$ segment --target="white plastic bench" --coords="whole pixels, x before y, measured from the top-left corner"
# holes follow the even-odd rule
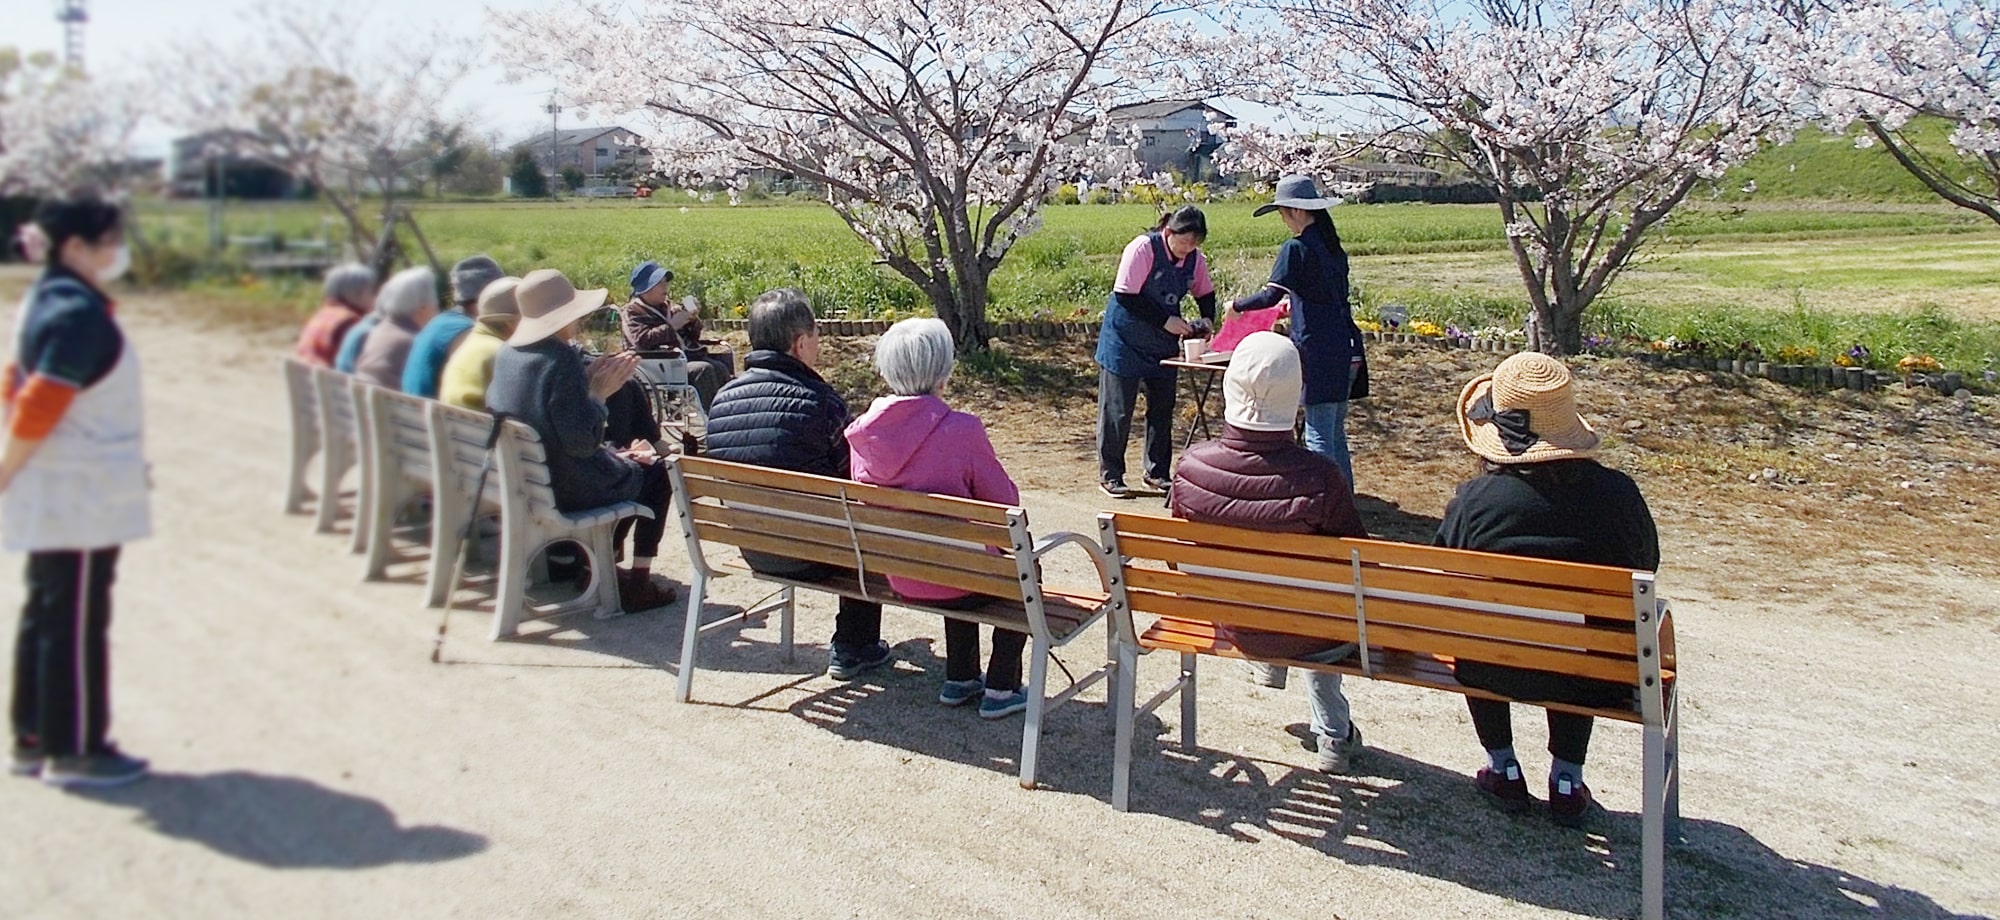
[[[363,464],[367,480],[363,493],[364,510],[360,517],[365,534],[366,560],[364,581],[382,581],[394,556],[393,536],[398,513],[411,501],[433,490],[432,451],[426,400],[382,388],[361,384],[363,444],[368,454]],[[434,555],[431,564],[433,578],[441,563],[448,569],[450,562]],[[433,511],[433,548],[440,526]]]
[[[354,392],[357,382],[349,376],[330,369],[313,368],[312,375],[320,423],[322,458],[318,508],[315,517],[315,533],[332,533],[338,520],[340,487],[348,471],[361,462],[360,427]],[[357,519],[353,545],[357,553],[362,548],[364,535],[359,518],[366,504],[366,471],[357,485]]]
[[[535,431],[518,421],[505,421],[495,448],[496,456],[479,503],[500,513],[501,536],[492,639],[514,635],[522,619],[585,612],[608,616],[622,611],[614,571],[616,526],[626,518],[653,516],[651,509],[632,501],[574,513],[561,512],[555,504],[544,448]],[[453,564],[460,549],[460,530],[471,515],[472,494],[486,456],[485,445],[494,421],[490,414],[426,402],[433,511],[433,567],[426,595],[429,606],[442,606],[453,585],[449,584]],[[551,545],[566,541],[578,543],[587,554],[590,581],[580,595],[569,601],[529,608],[526,595],[530,560]]]

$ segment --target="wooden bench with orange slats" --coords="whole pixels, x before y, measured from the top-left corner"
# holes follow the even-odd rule
[[[790,658],[795,590],[802,588],[897,606],[1024,633],[1031,637],[1025,692],[1029,699],[1020,765],[1020,784],[1033,788],[1041,726],[1047,713],[1108,676],[1108,663],[1050,698],[1045,675],[1052,651],[1076,639],[1107,613],[1108,605],[1102,582],[1110,577],[1110,562],[1093,540],[1068,532],[1034,539],[1025,509],[682,455],[669,462],[675,506],[694,573],[685,627],[676,699],[690,698],[700,633],[779,612],[781,645]],[[839,568],[841,573],[817,580],[786,578],[742,568],[742,573],[781,586],[777,601],[705,625],[699,620],[714,570],[706,558],[708,548],[725,546]],[[1041,560],[1055,550],[1072,544],[1089,555],[1101,584],[1070,590],[1042,585]],[[884,577],[910,578],[989,596],[993,601],[972,609],[945,608],[896,594]]]
[[[1117,647],[1111,680],[1116,727],[1113,806],[1128,809],[1133,722],[1178,695],[1181,705],[1180,746],[1195,748],[1197,660],[1203,655],[1248,659],[1228,638],[1226,628],[1259,630],[1358,645],[1358,652],[1332,665],[1258,657],[1270,663],[1391,681],[1490,699],[1506,698],[1459,684],[1453,676],[1455,660],[1487,662],[1630,685],[1630,705],[1600,708],[1536,702],[1529,705],[1642,724],[1644,737],[1643,912],[1648,919],[1662,916],[1665,827],[1678,819],[1678,732],[1671,611],[1648,572],[1380,541],[1263,532],[1141,515],[1106,513],[1099,516],[1100,540],[1119,568],[1111,580],[1112,632]],[[1137,657],[1155,649],[1180,655],[1180,676],[1139,706],[1135,679]]]

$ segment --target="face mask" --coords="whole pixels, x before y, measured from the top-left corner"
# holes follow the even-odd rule
[[[131,257],[128,245],[122,244],[118,247],[111,263],[98,271],[96,279],[100,284],[109,284],[121,278],[129,271],[131,264]]]

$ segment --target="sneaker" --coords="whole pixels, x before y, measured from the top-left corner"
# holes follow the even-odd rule
[[[1318,771],[1331,774],[1341,774],[1349,771],[1353,756],[1364,749],[1361,731],[1357,724],[1350,722],[1346,739],[1337,741],[1325,736],[1318,736],[1315,767]]]
[[[9,771],[12,776],[37,777],[43,771],[47,756],[38,743],[30,741],[26,742],[17,740],[13,747]]]
[[[879,641],[872,646],[859,650],[847,650],[836,646],[830,654],[827,676],[835,680],[848,681],[856,679],[864,672],[883,666],[894,660],[893,652],[886,642]]]
[[[1289,670],[1286,666],[1251,660],[1248,664],[1253,682],[1260,686],[1281,690],[1287,687]]]
[[[1116,499],[1127,499],[1133,497],[1130,489],[1121,481],[1111,480],[1099,482],[1099,489],[1107,496]]]
[[[979,714],[982,719],[1000,719],[1025,710],[1030,702],[1024,690],[1018,689],[1007,696],[998,699],[984,695],[980,701]]]
[[[1147,476],[1142,479],[1146,487],[1151,490],[1165,494],[1169,492],[1171,488],[1171,481],[1159,479],[1149,476]]]
[[[948,707],[959,707],[970,703],[981,697],[985,688],[983,680],[978,678],[961,681],[952,681],[948,680],[943,683],[939,698],[941,704]]]
[[[125,755],[113,746],[107,746],[102,752],[90,755],[74,756],[57,756],[49,758],[41,772],[42,782],[59,787],[108,787],[125,785],[143,778],[150,767],[146,760]]]
[[[621,609],[628,614],[667,606],[677,601],[677,592],[671,587],[660,584],[647,572],[637,572],[629,570],[617,570],[618,590]]]
[[[1580,781],[1571,778],[1569,774],[1563,773],[1549,779],[1549,810],[1551,819],[1560,826],[1571,828],[1582,828],[1588,823],[1595,805],[1590,789]]]
[[[1534,801],[1521,774],[1520,766],[1517,761],[1509,760],[1502,771],[1497,772],[1488,767],[1481,768],[1475,778],[1475,784],[1480,793],[1502,811],[1511,814],[1521,814],[1533,807]]]

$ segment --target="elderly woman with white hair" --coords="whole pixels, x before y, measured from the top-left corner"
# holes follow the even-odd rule
[[[971,414],[951,410],[939,396],[955,365],[955,345],[947,326],[939,319],[911,319],[896,323],[878,340],[874,364],[895,395],[876,399],[869,411],[846,428],[853,479],[864,483],[1006,504],[1019,502],[1019,490],[1002,467],[981,421]],[[1028,636],[1011,630],[995,629],[991,656],[983,678],[979,669],[979,626],[973,622],[945,619],[946,674],[939,701],[946,706],[962,706],[979,699],[980,716],[995,720],[1026,709],[1027,698],[1021,687],[1022,656]],[[934,607],[977,607],[991,599],[957,589],[890,575],[889,584],[904,597]]]
[[[356,263],[346,263],[329,269],[324,280],[322,305],[308,321],[302,331],[295,352],[297,359],[316,367],[333,368],[342,344],[350,331],[374,310],[376,290],[374,274],[367,267]]]
[[[383,284],[377,296],[377,308],[383,318],[363,342],[354,373],[356,377],[377,386],[400,391],[404,372],[416,336],[438,312],[439,305],[434,272],[428,267],[414,267],[398,273]]]

